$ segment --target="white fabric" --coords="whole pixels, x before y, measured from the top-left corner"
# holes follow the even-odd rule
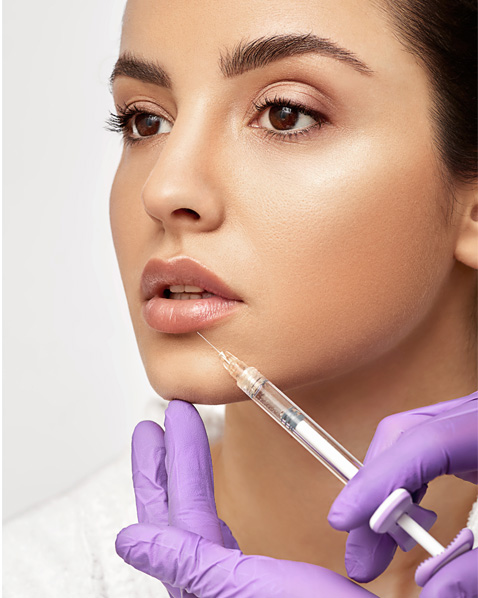
[[[140,572],[125,563],[115,552],[115,541],[117,533],[123,528],[137,521],[131,477],[130,453],[129,448],[113,463],[92,476],[77,488],[42,505],[5,524],[3,535],[3,598],[168,598],[169,594],[159,581]],[[222,434],[224,406],[198,406],[211,443]],[[158,398],[148,408],[147,418],[162,424],[167,403]]]
[[[3,598],[168,598],[169,594],[161,583],[127,565],[117,556],[114,546],[116,535],[120,530],[136,521],[136,516],[130,469],[129,449],[115,462],[91,477],[79,487],[36,508],[5,525],[4,534]],[[210,441],[214,442],[222,433],[224,406],[198,406],[199,410],[204,421]],[[156,399],[150,408],[147,417],[162,424],[166,402]],[[478,503],[475,503],[467,525],[474,531],[478,543]]]
[[[474,548],[478,548],[478,499],[474,504],[469,516],[467,524],[467,527],[471,529],[474,533]]]

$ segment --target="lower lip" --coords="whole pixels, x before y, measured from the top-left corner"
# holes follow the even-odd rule
[[[213,324],[231,315],[244,302],[226,299],[216,296],[196,300],[192,299],[182,300],[168,299],[157,296],[143,303],[143,316],[147,324],[152,328],[160,332],[176,334],[193,332],[210,327]]]

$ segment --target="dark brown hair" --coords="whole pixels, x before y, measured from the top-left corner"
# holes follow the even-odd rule
[[[477,174],[477,8],[475,0],[374,0],[374,5],[385,13],[393,31],[400,42],[422,64],[429,74],[433,91],[433,101],[431,115],[435,132],[435,143],[444,171],[444,178],[452,187],[457,183],[476,182]]]

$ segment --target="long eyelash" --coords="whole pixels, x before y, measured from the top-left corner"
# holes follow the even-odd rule
[[[105,124],[108,131],[122,133],[127,127],[132,117],[136,114],[140,112],[134,105],[129,107],[118,107],[119,114],[117,114],[110,112]]]
[[[299,137],[308,136],[313,129],[322,127],[326,120],[319,112],[312,110],[303,104],[283,97],[275,96],[274,99],[265,100],[261,103],[254,103],[254,107],[258,113],[271,106],[284,106],[297,109],[301,112],[315,119],[317,123],[308,127],[301,129],[282,132],[275,131],[271,129],[262,128],[262,134],[267,137],[272,137],[281,141],[286,141],[297,140]]]
[[[126,143],[133,144],[142,140],[140,139],[136,139],[129,134],[131,129],[131,121],[136,114],[144,113],[144,109],[143,111],[134,104],[130,106],[118,106],[118,114],[110,112],[109,116],[106,120],[105,125],[105,129],[108,131],[114,132],[122,134]]]

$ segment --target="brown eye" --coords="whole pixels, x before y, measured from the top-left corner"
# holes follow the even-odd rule
[[[269,120],[273,127],[279,130],[287,130],[294,127],[299,119],[299,109],[287,106],[275,106],[270,108],[269,113]]]
[[[265,129],[273,131],[284,131],[284,136],[289,131],[295,132],[305,130],[321,123],[323,119],[319,115],[306,108],[299,105],[294,105],[289,102],[274,101],[274,103],[261,106],[256,105],[256,111],[262,113],[258,121],[259,125]]]
[[[155,135],[159,133],[161,126],[161,117],[152,114],[142,113],[135,116],[133,124],[133,133],[141,137],[146,137]]]

